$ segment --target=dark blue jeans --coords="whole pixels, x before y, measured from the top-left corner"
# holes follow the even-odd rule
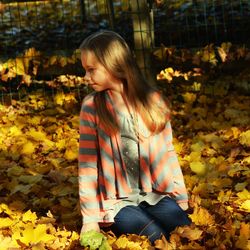
[[[148,236],[151,243],[160,238],[161,235],[164,235],[168,239],[170,235],[170,232],[174,230],[177,226],[189,225],[191,221],[188,217],[186,212],[182,210],[174,200],[168,197],[166,197],[161,200],[155,205],[150,205],[146,202],[142,202],[137,206],[127,206],[121,209],[115,217],[115,222],[110,229],[118,236],[129,233],[130,234],[144,235]]]

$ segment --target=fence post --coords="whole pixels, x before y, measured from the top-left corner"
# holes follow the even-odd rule
[[[114,29],[114,15],[115,17],[114,13],[114,9],[113,2],[112,0],[108,0],[107,3],[108,7],[109,17],[110,25],[111,29]]]
[[[81,14],[81,18],[83,25],[85,23],[86,19],[86,13],[85,4],[85,0],[79,0],[80,2]]]
[[[154,45],[153,24],[153,10],[149,8],[147,0],[132,0],[131,3],[131,13],[133,22],[134,42],[134,48],[137,61],[140,68],[144,74],[148,78],[152,78],[151,69],[151,50]]]

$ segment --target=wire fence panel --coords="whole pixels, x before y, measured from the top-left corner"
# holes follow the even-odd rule
[[[83,39],[90,34],[101,29],[113,29],[122,35],[133,49],[148,53],[148,48],[155,49],[162,45],[189,48],[202,47],[211,43],[218,44],[228,41],[249,46],[250,18],[250,0],[206,0],[181,0],[177,1],[171,0],[160,1],[146,0],[66,0],[14,1],[1,0],[0,5],[0,92],[2,102],[7,96],[11,98],[15,95],[19,98],[36,89],[41,89],[44,93],[62,90],[68,92],[77,85],[81,86],[84,82],[78,76],[82,77],[84,73],[80,64],[78,47]],[[138,32],[147,33],[151,40],[149,47],[143,48],[143,42],[139,49],[135,43]],[[145,3],[147,14],[140,9],[143,1]],[[62,84],[60,76],[69,74]],[[145,28],[144,16],[148,19],[149,26]],[[76,91],[79,96],[79,87]]]
[[[126,36],[125,32],[130,33],[132,19],[131,6],[131,1],[127,0],[114,1],[104,0],[98,0],[94,1],[86,0],[62,0],[44,1],[1,1],[4,8],[0,9],[0,40],[1,58],[7,58],[18,55],[26,49],[33,47],[37,49],[51,53],[57,50],[67,51],[77,48],[82,39],[90,33],[96,30],[104,28],[112,28],[118,30]],[[203,46],[211,42],[218,43],[224,41],[229,41],[239,43],[249,43],[250,4],[250,0],[210,0],[206,1],[196,0],[170,1],[162,1],[163,5],[153,5],[154,15],[154,28],[156,47],[161,44],[191,47]]]
[[[50,53],[55,50],[68,50],[76,46],[77,43],[81,40],[80,36],[79,27],[81,27],[81,14],[79,6],[79,1],[63,1],[55,0],[53,1],[38,1],[22,2],[6,3],[0,17],[0,25],[1,33],[0,37],[1,55],[5,57],[16,56],[23,52],[24,50],[32,47]]]
[[[156,45],[162,43],[168,45],[174,45],[180,47],[198,47],[206,45],[210,43],[219,43],[229,41],[233,43],[250,44],[249,34],[250,30],[250,1],[248,0],[198,0],[186,0],[182,1],[163,1],[166,3],[155,10],[155,31]]]

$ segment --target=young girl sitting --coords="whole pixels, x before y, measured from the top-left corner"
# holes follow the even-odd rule
[[[177,226],[188,225],[190,221],[185,211],[188,207],[188,198],[182,174],[172,142],[172,132],[170,122],[170,112],[166,101],[159,91],[144,78],[140,71],[132,53],[124,39],[116,33],[111,31],[99,31],[86,38],[80,46],[82,65],[86,72],[86,79],[89,85],[94,91],[84,98],[80,114],[79,165],[79,190],[81,210],[83,221],[81,233],[91,230],[99,231],[101,226],[108,226],[117,236],[128,233],[148,236],[152,243],[162,235],[169,237],[171,231]]]

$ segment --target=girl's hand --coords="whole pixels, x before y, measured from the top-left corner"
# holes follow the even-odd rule
[[[83,224],[82,228],[81,229],[81,234],[86,232],[92,230],[99,232],[100,232],[100,228],[98,223],[96,222],[92,222],[94,223],[89,223]]]
[[[189,208],[188,203],[189,202],[184,202],[182,203],[178,203],[178,204],[181,208],[181,209],[185,211]]]

